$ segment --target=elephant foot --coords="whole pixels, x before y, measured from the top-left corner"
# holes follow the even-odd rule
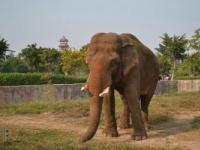
[[[144,125],[146,132],[151,128],[151,127],[148,122],[149,121],[144,121]]]
[[[131,128],[131,125],[128,123],[122,123],[120,124],[119,125],[120,129],[126,129]]]
[[[145,127],[146,132],[150,130],[151,128],[151,126],[149,124],[146,126]]]
[[[106,127],[102,132],[103,135],[104,133],[106,137],[118,137],[118,133],[116,128],[108,128]]]
[[[141,133],[143,134],[138,133],[134,133],[132,136],[132,139],[136,141],[139,141],[147,139],[148,137],[146,133]]]

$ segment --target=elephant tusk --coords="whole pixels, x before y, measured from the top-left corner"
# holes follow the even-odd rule
[[[84,91],[88,89],[87,83],[86,86],[85,84],[82,88],[81,86],[81,91]]]
[[[108,87],[104,89],[103,92],[100,93],[99,96],[102,97],[106,96],[109,92],[110,88],[111,87]]]

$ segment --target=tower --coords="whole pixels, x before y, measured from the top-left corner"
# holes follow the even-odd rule
[[[59,40],[59,51],[63,51],[68,49],[69,48],[68,41],[65,36],[61,36],[63,37]]]

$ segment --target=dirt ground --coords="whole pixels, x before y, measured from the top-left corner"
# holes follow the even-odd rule
[[[148,132],[149,137],[147,140],[139,141],[134,141],[129,138],[132,132],[132,129],[118,129],[120,136],[116,138],[105,137],[102,133],[103,127],[104,126],[100,126],[94,138],[98,140],[108,140],[118,142],[126,142],[132,144],[138,145],[155,146],[167,146],[170,148],[174,147],[179,146],[185,149],[194,150],[200,150],[200,129],[191,130],[191,126],[190,122],[192,121],[195,116],[200,116],[200,111],[191,112],[187,111],[188,112],[183,112],[176,114],[174,119],[158,125],[153,126]],[[6,125],[10,125],[23,128],[52,129],[73,131],[79,135],[83,134],[87,127],[87,117],[67,117],[63,114],[61,114],[43,113],[44,114],[32,115],[0,115],[0,120],[1,124]]]

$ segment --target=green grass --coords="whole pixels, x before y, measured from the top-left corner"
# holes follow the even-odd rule
[[[150,117],[150,123],[153,124],[158,124],[166,122],[172,119],[173,119],[173,115],[176,114],[180,113],[182,111],[200,111],[200,93],[198,92],[194,92],[190,93],[172,94],[158,96],[154,96],[152,101],[150,105],[150,113],[149,111]]]
[[[67,115],[74,116],[78,116],[82,117],[83,116],[87,116],[89,109],[88,101],[83,99],[81,100],[76,100],[58,101],[33,101],[29,103],[14,104],[6,105],[0,105],[0,113],[9,114],[38,114],[46,112],[59,113],[64,113]]]
[[[66,150],[128,150],[164,150],[173,149],[166,145],[163,145],[163,147],[139,147],[133,143],[123,142],[114,142],[102,140],[96,140],[94,139],[84,144],[80,144],[77,138],[81,136],[76,133],[62,130],[46,129],[38,129],[6,126],[9,129],[9,138],[7,143],[3,143],[2,138],[2,134],[0,134],[0,150]],[[88,116],[89,110],[89,104],[87,99],[77,99],[79,100],[56,101],[35,101],[28,103],[20,104],[4,105],[0,105],[0,114],[13,115],[18,114],[25,115],[34,114],[38,114],[47,112],[59,114],[65,114],[65,116],[75,117],[77,116],[79,117]],[[168,95],[154,96],[150,106],[150,122],[152,126],[160,125],[161,123],[165,123],[173,119],[173,115],[177,114],[181,111],[200,111],[200,92],[192,93],[172,94]],[[200,117],[195,117],[191,123],[193,129],[200,128]],[[117,115],[118,117],[122,108],[121,101],[118,96],[116,100],[116,105]],[[0,123],[0,130],[5,126]],[[180,150],[182,148],[177,147],[176,150]]]
[[[101,141],[93,140],[83,144],[79,143],[77,137],[78,137],[75,133],[71,132],[54,130],[40,129],[29,129],[17,128],[9,127],[9,137],[7,142],[5,143],[4,144],[2,140],[0,140],[0,149],[3,150],[167,150],[170,148],[153,147],[149,146],[143,147],[136,146],[136,145],[123,142],[113,142]],[[178,148],[173,148],[173,150],[181,150],[181,148],[177,147]],[[0,133],[0,139],[2,139],[2,135]]]
[[[0,105],[0,113],[7,114],[38,114],[46,112],[57,113],[63,113],[66,115],[74,117],[79,117],[88,116],[89,112],[89,104],[88,99],[76,99],[78,100],[56,101],[35,101],[28,103],[16,104],[4,105]],[[179,111],[189,110],[192,111],[200,111],[200,93],[198,92],[194,92],[196,93],[192,93],[172,94],[168,95],[154,96],[150,105],[150,123],[154,124],[158,124],[164,122],[165,122],[173,118],[173,114],[175,113],[179,113]],[[122,103],[119,97],[117,97],[116,102],[117,117],[119,117],[119,115],[122,109]]]
[[[30,129],[16,128],[10,127],[9,130],[9,134],[8,141],[5,143],[4,144],[2,140],[0,140],[0,149],[3,150],[49,150],[55,150],[60,149],[58,150],[69,148],[75,143],[75,137],[73,133],[71,132],[67,132],[54,130],[36,129]]]
[[[192,128],[196,128],[194,129],[200,128],[200,116],[198,116],[194,118],[192,122]]]

